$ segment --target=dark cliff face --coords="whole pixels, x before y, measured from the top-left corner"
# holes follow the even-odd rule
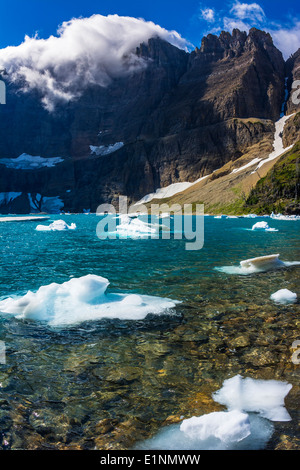
[[[293,115],[286,123],[283,134],[283,142],[286,147],[291,145],[296,142],[300,140],[300,49],[288,59],[286,65],[286,74],[288,78],[288,82],[287,83],[289,91],[290,91],[285,111],[287,115]]]
[[[159,187],[180,181],[192,181],[211,172],[230,160],[237,158],[250,146],[262,139],[265,134],[273,131],[272,121],[278,119],[284,95],[285,65],[281,54],[275,47],[269,34],[253,29],[248,34],[235,30],[231,34],[223,32],[219,37],[210,35],[203,39],[200,49],[187,53],[158,38],[153,38],[136,49],[136,54],[145,60],[146,66],[142,71],[114,80],[108,87],[90,86],[77,100],[57,106],[52,114],[42,108],[38,92],[23,94],[7,79],[7,104],[0,107],[0,158],[14,158],[24,153],[46,157],[63,157],[65,162],[54,167],[37,170],[13,170],[0,165],[0,192],[18,191],[28,193],[37,192],[45,196],[59,196],[64,200],[65,210],[82,211],[83,207],[95,210],[100,203],[113,201],[120,194],[128,195],[131,200],[136,200]],[[107,155],[91,155],[90,146],[109,146],[118,142],[125,143],[120,149]],[[244,118],[260,118],[260,122],[249,124]]]
[[[300,81],[300,49],[288,59],[286,65],[288,80],[288,86],[291,91],[287,104],[286,114],[291,114],[300,111],[300,88],[299,83],[294,83],[296,82]],[[292,88],[293,84],[294,84],[294,88]]]

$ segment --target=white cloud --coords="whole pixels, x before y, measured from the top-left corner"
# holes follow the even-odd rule
[[[209,22],[214,22],[215,20],[215,11],[213,9],[209,8],[204,8],[206,9],[202,9],[201,12],[200,17]]]
[[[234,18],[223,17],[223,26],[219,29],[223,29],[227,31],[232,32],[233,29],[239,29],[240,31],[244,31],[248,32],[251,27],[250,25],[241,20]]]
[[[276,27],[278,28],[271,27],[266,29],[271,35],[276,46],[283,54],[284,58],[286,59],[300,48],[300,20],[295,20],[293,25],[289,27]]]
[[[248,20],[261,22],[265,19],[265,15],[264,11],[260,5],[256,3],[246,4],[248,3],[240,3],[238,0],[232,7],[230,11],[234,16],[235,17],[241,20],[243,20],[248,19]]]
[[[87,84],[97,84],[106,87],[112,79],[137,70],[146,66],[145,61],[134,54],[135,48],[152,37],[158,36],[163,39],[180,48],[186,48],[189,44],[175,31],[169,31],[152,22],[129,17],[94,15],[88,18],[73,19],[68,22],[64,22],[59,29],[57,36],[51,36],[47,39],[31,38],[27,36],[22,44],[16,47],[10,47],[0,50],[0,68],[5,68],[11,80],[16,81],[23,80],[25,90],[37,88],[41,91],[44,106],[51,111],[58,100],[69,100],[80,95]]]

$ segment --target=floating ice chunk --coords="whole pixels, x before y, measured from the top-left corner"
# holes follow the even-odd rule
[[[277,220],[284,220],[293,221],[300,220],[300,216],[294,215],[289,215],[275,214],[272,212],[270,216],[270,218]]]
[[[181,430],[181,425],[177,424],[168,426],[162,429],[153,437],[137,444],[135,449],[150,450],[255,450],[264,449],[267,443],[272,435],[274,428],[273,424],[269,421],[255,414],[250,414],[246,417],[249,420],[251,433],[243,439],[234,441],[222,440],[212,435],[203,440],[195,434],[193,438]],[[225,412],[216,413],[216,428],[219,428],[218,415],[221,413],[230,416],[230,414]],[[249,429],[245,421],[244,433]],[[235,436],[239,438],[242,434],[235,433]],[[230,424],[233,430],[233,419]],[[221,435],[226,439],[225,434]],[[210,421],[211,417],[206,420]]]
[[[230,266],[216,267],[215,269],[221,272],[229,274],[237,274],[246,275],[255,273],[264,272],[270,270],[296,265],[300,264],[300,262],[296,261],[292,262],[284,262],[279,259],[279,253],[274,255],[270,255],[249,259],[240,262],[240,266]]]
[[[248,415],[238,410],[233,410],[228,412],[215,412],[198,417],[194,417],[185,420],[181,423],[180,430],[186,434],[191,439],[196,439],[205,440],[213,436],[222,441],[228,443],[241,441],[251,434],[250,423]]]
[[[278,230],[274,228],[270,228],[267,222],[263,221],[259,222],[258,222],[252,226],[252,230],[262,230],[271,232],[278,231]]]
[[[229,379],[224,381],[222,388],[213,394],[213,399],[217,402],[224,405],[230,410],[236,410],[252,412],[258,412],[263,417],[273,421],[289,421],[291,418],[284,405],[284,399],[293,386],[287,383],[274,380],[262,380],[247,378],[243,378],[239,375]]]
[[[284,263],[280,260],[279,259],[280,254],[276,254],[274,255],[270,255],[259,257],[254,258],[246,260],[240,262],[241,267],[243,268],[250,269],[255,268],[258,270],[264,270],[271,269],[275,267],[285,266],[284,265]]]
[[[36,228],[37,231],[59,231],[74,230],[77,228],[75,223],[71,223],[71,225],[68,225],[65,221],[61,220],[56,220],[48,226],[42,225],[38,225]]]
[[[66,326],[86,321],[99,320],[105,318],[118,318],[124,320],[142,320],[149,314],[160,314],[167,313],[180,302],[165,298],[132,294],[107,294],[106,290],[109,284],[108,280],[102,277],[91,274],[80,278],[74,278],[62,284],[53,283],[49,285],[40,287],[36,293],[28,291],[26,295],[17,299],[10,298],[0,301],[0,312],[11,314],[18,318],[35,320],[45,322],[52,326]]]
[[[166,225],[149,223],[145,222],[141,220],[137,217],[133,217],[129,215],[123,215],[125,214],[119,216],[120,224],[116,226],[116,231],[117,235],[123,238],[128,238],[126,237],[135,238],[147,237],[149,236],[158,234],[162,231],[169,231],[169,229]]]
[[[285,289],[281,289],[276,292],[272,294],[270,298],[276,302],[284,304],[289,303],[294,303],[297,299],[297,294],[290,291],[291,290]]]
[[[18,216],[2,217],[1,215],[0,220],[0,222],[17,222],[36,221],[44,221],[49,219],[49,217],[47,216]]]
[[[252,230],[260,229],[264,229],[264,230],[269,228],[269,226],[267,222],[261,221],[263,222],[258,222],[252,226]]]
[[[217,402],[226,406],[228,410],[227,412],[215,412],[198,417],[194,417],[185,420],[179,425],[168,426],[160,431],[155,437],[137,444],[136,449],[181,450],[236,450],[263,449],[273,433],[273,425],[268,421],[287,421],[291,419],[284,405],[284,399],[292,387],[289,383],[272,380],[259,380],[248,378],[244,379],[239,375],[224,381],[222,388],[213,394],[213,399]]]

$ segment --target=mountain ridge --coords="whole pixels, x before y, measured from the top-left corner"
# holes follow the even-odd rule
[[[20,205],[14,203],[14,209],[21,213],[31,211],[30,202],[26,195],[39,193],[44,197],[60,197],[65,211],[81,212],[85,207],[94,211],[103,202],[115,202],[120,194],[129,196],[129,202],[135,202],[146,194],[173,183],[183,181],[194,181],[241,157],[247,150],[274,133],[274,122],[279,118],[283,101],[287,64],[291,78],[296,63],[285,63],[281,53],[274,45],[271,37],[268,33],[252,28],[247,34],[235,29],[232,34],[223,32],[218,36],[210,35],[202,39],[200,48],[189,53],[158,38],[151,38],[136,48],[136,55],[147,63],[146,67],[132,75],[116,79],[107,88],[92,85],[78,98],[50,113],[43,109],[38,91],[21,95],[16,86],[7,82],[7,105],[0,107],[0,192],[24,192]],[[40,168],[36,170],[16,170],[1,164],[1,158],[16,158],[23,153],[45,157],[62,157],[65,161],[53,168]],[[108,153],[116,143],[120,143],[117,151]],[[12,209],[6,205],[0,207],[1,213]],[[98,155],[90,150],[98,149]]]

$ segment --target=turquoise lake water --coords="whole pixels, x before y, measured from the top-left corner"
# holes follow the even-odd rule
[[[12,296],[21,296],[55,282],[61,284],[71,279],[93,274],[106,278],[111,282],[106,292],[155,296],[181,301],[173,310],[161,315],[150,315],[139,321],[116,319],[84,322],[67,327],[55,328],[43,323],[0,313],[0,339],[6,346],[6,363],[0,365],[0,445],[4,448],[78,448],[127,449],[153,436],[165,426],[186,417],[203,414],[216,409],[210,395],[221,386],[224,379],[237,374],[256,378],[283,380],[294,385],[287,406],[292,417],[289,423],[277,424],[271,439],[265,445],[275,448],[283,434],[292,440],[299,439],[298,430],[299,367],[291,362],[292,344],[299,336],[299,300],[293,305],[274,304],[269,295],[284,287],[299,295],[300,266],[296,265],[249,275],[236,275],[218,271],[222,266],[238,266],[241,260],[269,254],[280,254],[280,259],[289,262],[300,261],[300,222],[257,218],[216,219],[204,216],[204,247],[197,251],[186,251],[185,240],[140,239],[134,240],[99,240],[95,232],[100,216],[90,215],[51,216],[45,225],[59,218],[76,225],[78,230],[61,232],[39,232],[35,230],[36,222],[0,223],[1,268],[0,275],[1,287],[0,300]],[[265,219],[277,232],[249,231],[254,223]]]

